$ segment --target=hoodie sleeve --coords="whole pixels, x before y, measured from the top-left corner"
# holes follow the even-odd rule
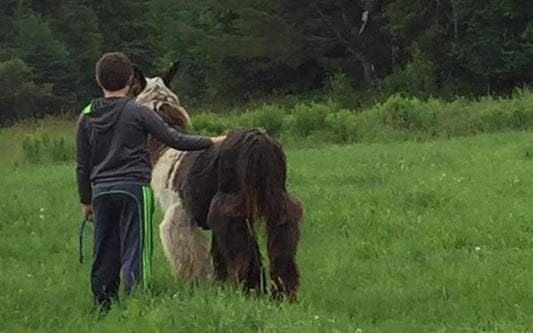
[[[213,145],[211,138],[207,137],[182,134],[173,129],[165,123],[161,117],[148,108],[142,107],[139,113],[140,115],[142,124],[146,131],[164,143],[175,149],[187,151],[207,149]]]
[[[77,156],[77,181],[79,197],[82,204],[90,204],[92,200],[92,190],[90,180],[91,167],[90,162],[91,149],[90,148],[89,138],[85,124],[86,122],[85,117],[82,113],[78,121],[76,138]]]

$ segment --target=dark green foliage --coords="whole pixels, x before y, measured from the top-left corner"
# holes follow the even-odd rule
[[[70,102],[66,94],[71,93],[69,79],[72,72],[72,64],[65,42],[57,38],[54,34],[50,26],[50,22],[41,15],[23,7],[19,7],[14,14],[14,26],[16,33],[16,40],[15,44],[16,48],[15,54],[25,61],[33,69],[34,77],[34,81],[38,84],[51,84],[54,95]]]
[[[98,27],[98,21],[97,16],[93,10],[88,6],[76,1],[68,1],[55,16],[57,17],[53,22],[53,26],[57,34],[64,42],[69,54],[69,60],[70,66],[67,81],[72,98],[72,102],[77,109],[82,107],[99,92],[94,77],[94,68],[96,60],[100,57],[103,49],[103,35]]]
[[[24,118],[32,116],[41,116],[52,111],[54,107],[58,106],[57,99],[52,95],[52,84],[35,84],[33,72],[25,62],[19,58],[13,58],[4,62],[0,62],[0,123]]]
[[[437,1],[413,0],[340,0],[336,1],[316,0],[267,1],[237,0],[174,1],[170,0],[103,0],[95,1],[3,0],[0,5],[0,63],[19,68],[7,72],[5,82],[14,82],[17,88],[24,82],[26,88],[13,95],[4,94],[1,101],[3,112],[0,119],[1,123],[49,112],[76,113],[91,98],[100,93],[94,79],[94,64],[103,52],[117,50],[125,52],[150,75],[159,75],[170,62],[180,58],[184,69],[174,86],[186,106],[215,105],[221,110],[257,100],[298,96],[307,101],[333,99],[340,108],[362,109],[396,94],[426,99],[436,97],[450,100],[458,96],[506,95],[531,83],[533,75],[533,2],[524,0],[441,0]],[[269,123],[267,131],[278,133],[282,130],[273,110],[248,115],[252,126],[257,117],[271,117],[258,122]],[[315,129],[299,116],[297,111],[293,119],[304,135]],[[394,122],[394,129],[405,128],[398,119],[410,116],[402,114]],[[317,111],[316,117],[325,125],[326,116]],[[4,107],[19,103],[28,104],[19,108]],[[525,116],[518,111],[515,118],[521,119]],[[43,95],[51,101],[42,102]]]

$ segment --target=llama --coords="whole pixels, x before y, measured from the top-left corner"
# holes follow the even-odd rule
[[[271,292],[276,298],[285,296],[294,301],[299,283],[299,271],[295,259],[299,237],[299,222],[302,216],[302,208],[300,202],[286,191],[286,159],[281,144],[258,129],[232,129],[222,144],[202,151],[188,152],[172,149],[151,136],[148,140],[148,149],[153,170],[151,186],[166,215],[160,225],[160,235],[165,253],[170,262],[174,274],[190,281],[210,279],[227,280],[235,287],[242,286],[247,290],[266,291],[265,279],[263,275],[262,260],[256,238],[255,227],[259,221],[265,221],[267,233],[268,253],[270,264]],[[164,77],[146,78],[140,69],[135,65],[132,93],[138,102],[157,112],[168,125],[181,132],[187,132],[191,119],[177,97],[169,88],[171,79],[178,71],[179,63],[173,63]],[[212,230],[212,240],[210,252],[201,229]]]

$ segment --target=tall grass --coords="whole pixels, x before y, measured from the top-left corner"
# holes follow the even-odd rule
[[[393,95],[384,102],[366,109],[357,111],[340,108],[335,102],[309,103],[300,103],[289,109],[284,109],[270,105],[265,105],[255,110],[227,115],[220,115],[213,113],[201,113],[192,118],[197,133],[221,134],[236,126],[251,125],[264,128],[270,134],[281,137],[309,137],[318,136],[329,141],[338,143],[361,142],[374,142],[459,137],[498,131],[528,129],[533,127],[533,94],[527,91],[520,91],[510,98],[498,98],[486,97],[475,101],[460,99],[450,102],[432,98],[424,100]],[[196,123],[196,119],[202,120]],[[274,107],[276,112],[272,113]]]
[[[533,93],[526,91],[518,91],[510,98],[498,98],[486,97],[475,101],[460,99],[450,102],[431,98],[424,100],[396,95],[390,97],[384,102],[363,110],[351,110],[339,107],[335,101],[299,103],[289,107],[273,104],[263,104],[254,109],[238,110],[225,114],[218,114],[208,111],[192,113],[193,133],[210,136],[223,134],[236,127],[258,127],[281,140],[287,146],[312,146],[329,143],[394,142],[409,140],[423,141],[432,139],[464,137],[484,133],[514,130],[525,130],[533,127]],[[43,121],[26,122],[7,129],[0,129],[0,133],[13,137],[13,141],[0,142],[0,148],[4,153],[0,158],[2,164],[12,166],[22,163],[62,162],[73,159],[75,123],[71,121],[50,118]]]

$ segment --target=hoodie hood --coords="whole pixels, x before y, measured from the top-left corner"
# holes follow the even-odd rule
[[[132,99],[125,97],[110,97],[108,98],[98,98],[93,101],[91,105],[91,110],[87,114],[87,119],[94,130],[99,133],[104,133],[113,128],[124,108],[124,106]]]

